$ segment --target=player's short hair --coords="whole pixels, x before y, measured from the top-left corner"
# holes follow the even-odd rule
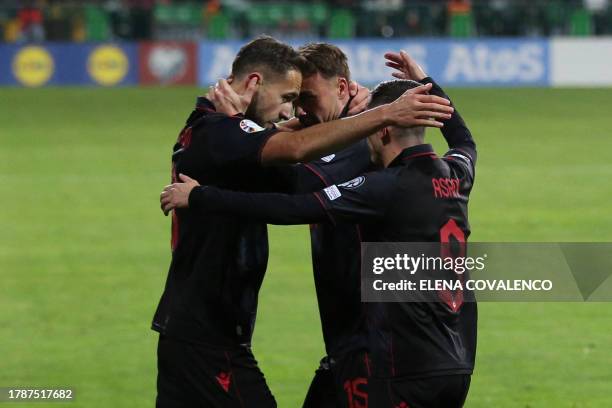
[[[421,83],[411,80],[399,80],[392,80],[380,83],[371,93],[371,100],[368,106],[369,109],[382,105],[390,103],[394,101],[407,91],[422,85]],[[424,127],[420,126],[418,127],[408,128],[403,131],[402,136],[409,136],[424,137],[425,129]]]
[[[235,76],[241,76],[257,70],[263,71],[263,73],[280,76],[284,76],[290,70],[302,71],[304,65],[304,61],[294,48],[271,37],[267,36],[261,36],[246,44],[240,49],[235,58],[232,65],[232,74]]]
[[[403,94],[410,89],[412,89],[422,85],[421,83],[411,80],[401,80],[392,80],[383,82],[376,86],[376,87],[371,94],[371,100],[368,106],[369,109],[385,104],[391,103],[397,99]]]
[[[329,79],[333,77],[342,77],[350,82],[350,72],[347,57],[341,49],[334,45],[326,43],[310,43],[299,48],[297,53],[304,58],[305,62],[302,72],[304,77],[309,77],[318,73],[325,79]]]

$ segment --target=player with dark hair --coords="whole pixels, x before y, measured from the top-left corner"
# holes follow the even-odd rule
[[[317,193],[298,195],[270,194],[253,194],[229,191],[207,186],[198,187],[196,182],[184,178],[188,183],[169,186],[162,201],[165,209],[187,206],[204,214],[222,213],[275,224],[291,224],[317,222],[325,220],[359,222],[362,228],[364,241],[381,242],[443,242],[450,233],[459,243],[469,236],[470,230],[467,215],[467,205],[473,182],[476,157],[475,144],[462,118],[456,110],[442,131],[451,149],[440,159],[429,144],[423,144],[424,128],[401,129],[395,126],[387,126],[373,133],[369,138],[378,160],[386,169],[363,175],[349,182],[328,187]],[[466,397],[474,364],[476,341],[476,303],[470,302],[453,304],[439,303],[372,303],[367,305],[371,375],[369,383],[368,405],[374,408],[419,407],[461,407]],[[381,84],[373,92],[370,106],[375,109],[399,97],[407,90],[419,86],[418,82],[402,79]],[[403,70],[397,75],[433,83],[406,54],[388,54],[390,65]],[[458,186],[456,194],[437,195],[434,180],[448,179]],[[444,94],[440,87],[434,84],[433,92]]]
[[[203,215],[196,211],[180,209],[172,213],[172,259],[165,288],[153,320],[153,329],[160,332],[158,351],[158,390],[157,403],[158,407],[233,406],[273,407],[277,405],[250,350],[256,311],[258,293],[265,272],[268,252],[266,224],[255,221],[251,222],[224,215]],[[353,118],[322,124],[294,132],[282,132],[271,126],[276,121],[290,116],[294,99],[298,96],[302,78],[300,56],[288,46],[268,37],[251,41],[240,50],[233,65],[231,86],[239,94],[255,89],[247,115],[229,116],[216,112],[214,105],[205,98],[199,98],[197,107],[190,116],[175,145],[172,160],[172,178],[177,182],[179,173],[186,174],[206,184],[240,191],[283,191],[284,187],[275,182],[283,180],[271,165],[311,160],[344,148],[383,126],[443,126],[434,118],[445,118],[452,110],[445,99],[425,94],[430,86],[408,92],[397,101]]]
[[[320,362],[303,404],[303,408],[348,407],[367,403],[367,336],[363,311],[360,299],[360,285],[359,274],[360,234],[358,226],[352,223],[338,223],[325,222],[310,225],[313,271],[326,355]],[[335,45],[324,43],[310,43],[299,48],[298,53],[305,59],[302,70],[303,78],[300,94],[295,103],[297,117],[281,126],[296,129],[345,117],[361,105],[369,101],[369,90],[360,87],[358,94],[362,100],[357,104],[351,92],[350,72],[346,55]],[[307,163],[284,168],[286,177],[293,182],[292,192],[297,193],[313,192],[328,186],[346,181],[366,171],[372,166],[367,140],[362,140],[341,151]],[[229,89],[225,81],[221,80],[213,90],[213,97],[229,115],[245,109],[239,97]]]

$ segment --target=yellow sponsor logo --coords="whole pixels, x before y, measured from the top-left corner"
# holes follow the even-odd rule
[[[43,47],[35,46],[26,46],[18,51],[13,60],[12,65],[13,74],[21,84],[30,87],[36,87],[41,86],[47,83],[53,74],[54,70],[54,62],[52,56]]]
[[[115,85],[122,81],[128,73],[129,67],[129,62],[127,57],[121,49],[115,46],[109,45],[96,47],[91,53],[88,60],[87,67],[90,76],[98,83],[105,86],[110,86]]]

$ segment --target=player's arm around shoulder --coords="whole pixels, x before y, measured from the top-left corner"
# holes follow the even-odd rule
[[[209,214],[218,214],[229,215],[255,221],[283,225],[306,224],[328,221],[328,215],[320,202],[313,193],[296,195],[273,193],[248,193],[237,191],[226,190],[212,186],[200,186],[197,181],[182,174],[178,176],[182,182],[166,186],[160,195],[160,202],[161,208],[165,215],[177,208],[188,208],[192,211]]]
[[[315,125],[293,132],[278,132],[266,142],[263,148],[261,158],[262,164],[267,165],[308,162],[343,149],[363,138],[386,126],[411,127],[415,126],[440,127],[444,126],[440,120],[449,118],[453,110],[448,100],[437,96],[427,94],[432,84],[427,84],[409,90],[392,103],[382,105],[351,117]]]

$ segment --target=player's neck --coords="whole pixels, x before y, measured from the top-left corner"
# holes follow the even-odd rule
[[[245,91],[245,86],[238,81],[232,81],[232,82],[230,85],[230,86],[238,95],[242,95]]]
[[[381,153],[381,157],[383,165],[385,168],[389,166],[392,161],[400,154],[403,149],[395,145],[391,146],[389,146],[384,149]]]
[[[381,157],[383,165],[385,168],[389,166],[392,161],[404,150],[407,148],[423,144],[423,140],[419,138],[413,137],[403,137],[405,138],[395,139],[381,151]]]

